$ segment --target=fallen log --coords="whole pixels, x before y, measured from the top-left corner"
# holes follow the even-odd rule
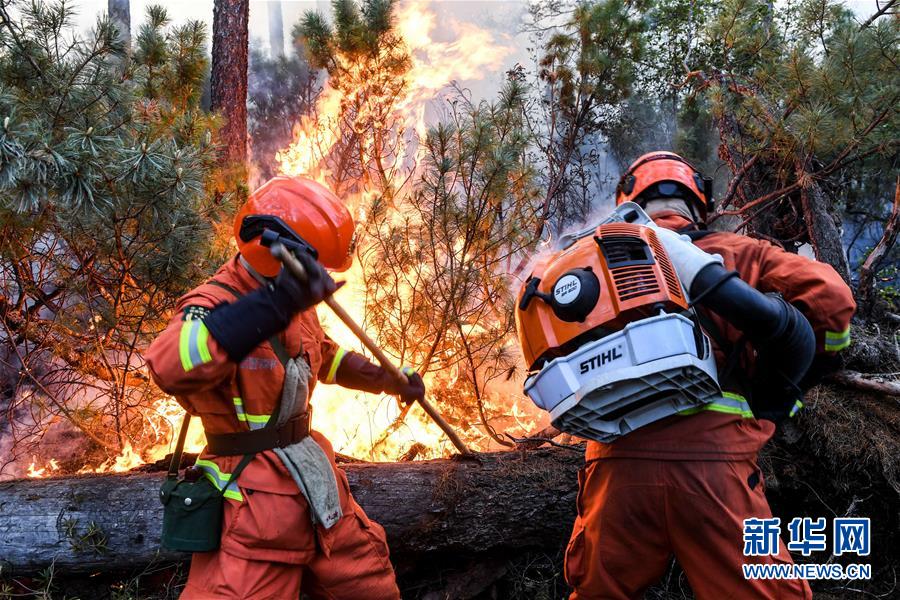
[[[858,389],[865,392],[871,392],[889,397],[900,397],[900,383],[893,381],[886,381],[877,379],[855,371],[847,370],[841,370],[829,376],[829,380],[833,381],[847,387]]]
[[[480,455],[478,460],[436,460],[407,463],[364,463],[344,465],[354,495],[369,515],[386,528],[393,557],[401,572],[406,558],[464,553],[468,556],[487,553],[559,547],[568,535],[574,518],[577,481],[576,472],[583,462],[583,454],[561,449],[539,449],[525,452],[504,452]],[[103,568],[132,569],[157,561],[184,561],[189,556],[159,549],[162,509],[156,498],[164,473],[135,473],[120,475],[93,475],[0,482],[0,564],[5,572],[32,572],[54,564],[57,571],[82,572]]]

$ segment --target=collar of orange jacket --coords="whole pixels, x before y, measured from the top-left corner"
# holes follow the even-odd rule
[[[242,263],[240,259],[240,254],[237,254],[225,264],[225,268],[235,280],[240,291],[247,292],[254,290],[262,286],[253,276]]]

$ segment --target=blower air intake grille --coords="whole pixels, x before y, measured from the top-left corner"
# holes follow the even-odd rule
[[[612,275],[619,298],[624,301],[645,295],[659,293],[660,287],[653,266],[655,262],[651,248],[639,237],[634,235],[633,230],[612,226],[603,226],[603,238],[596,239],[604,255],[607,265]]]
[[[611,269],[611,271],[620,300],[624,301],[645,295],[658,293],[660,290],[657,278],[654,272],[652,265],[641,265],[643,266],[623,267]]]

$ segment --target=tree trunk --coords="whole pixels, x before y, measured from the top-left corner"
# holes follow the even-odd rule
[[[804,184],[801,189],[801,199],[803,212],[810,242],[814,250],[816,259],[832,266],[847,283],[851,283],[848,261],[844,251],[841,233],[836,223],[822,189],[819,185],[808,173],[801,171],[798,175],[799,180]]]
[[[108,13],[110,18],[117,26],[127,49],[131,47],[131,34],[130,29],[131,25],[130,14],[130,0],[108,0]]]
[[[216,0],[214,4],[213,35],[211,78],[211,109],[219,112],[225,117],[225,122],[220,132],[220,136],[224,146],[224,157],[231,163],[245,163],[247,156],[247,100],[249,0]]]
[[[283,21],[282,4],[280,0],[270,0],[268,3],[268,29],[271,58],[278,58],[284,56],[284,36]]]
[[[351,464],[345,466],[354,496],[370,516],[387,530],[392,556],[399,569],[414,565],[421,557],[459,554],[469,556],[512,549],[519,551],[562,546],[570,531],[575,516],[576,472],[583,462],[583,454],[562,449],[541,449],[525,452],[509,452],[480,455],[480,460],[437,460],[407,463]],[[154,560],[186,560],[188,556],[159,549],[162,508],[156,497],[165,473],[134,473],[123,475],[94,475],[0,482],[0,560],[20,572],[41,569],[54,562],[58,572],[79,572],[100,568],[130,568],[143,566]]]

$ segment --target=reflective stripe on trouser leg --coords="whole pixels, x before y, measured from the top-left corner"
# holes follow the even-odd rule
[[[850,328],[848,325],[847,329],[842,332],[836,332],[826,331],[825,336],[825,350],[831,352],[837,352],[849,346],[851,341]]]

